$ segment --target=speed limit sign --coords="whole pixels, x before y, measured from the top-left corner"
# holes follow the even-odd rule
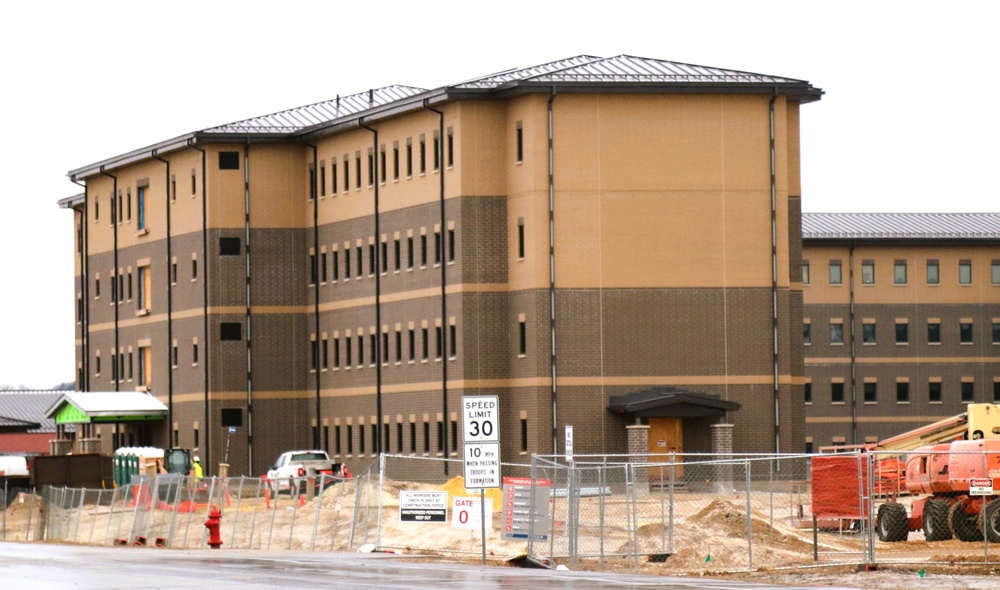
[[[464,473],[465,487],[469,489],[497,488],[501,487],[501,471],[499,433],[499,409],[498,396],[462,396],[463,412]]]

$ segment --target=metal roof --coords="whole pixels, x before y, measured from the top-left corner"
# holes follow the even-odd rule
[[[1000,239],[1000,213],[802,213],[802,235],[804,240],[815,239]]]
[[[155,415],[166,415],[168,409],[165,405],[148,393],[133,391],[105,392],[92,392],[66,391],[53,403],[49,407],[44,416],[54,418],[64,404],[69,403],[90,417],[105,416]]]
[[[455,88],[496,88],[515,81],[527,81],[550,84],[555,83],[660,83],[683,84],[693,83],[782,84],[809,84],[805,81],[769,75],[626,55],[620,55],[608,58],[582,55],[527,68],[507,71],[458,84]]]
[[[343,119],[353,118],[360,114],[427,91],[421,88],[406,86],[393,85],[384,87],[299,107],[206,129],[200,132],[207,134],[258,133],[291,134],[310,127]]]
[[[427,105],[467,98],[488,98],[512,92],[547,92],[554,88],[567,92],[753,92],[780,93],[800,102],[811,102],[819,99],[824,92],[803,80],[625,55],[606,58],[586,54],[524,68],[512,69],[432,90],[409,86],[393,85],[192,132],[72,170],[68,174],[71,179],[77,180],[200,142],[282,141],[291,142],[310,140],[334,132],[341,126],[356,126],[361,120],[372,121],[423,108],[425,101]],[[73,205],[73,201],[65,199],[61,206]]]
[[[47,409],[66,392],[49,390],[16,390],[14,391],[0,391],[0,417],[14,421],[38,424],[36,428],[27,431],[34,433],[56,432],[56,422],[46,416]]]

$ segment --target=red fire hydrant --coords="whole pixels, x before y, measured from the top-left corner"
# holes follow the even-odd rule
[[[213,505],[208,517],[204,524],[204,525],[209,531],[209,538],[208,543],[212,549],[219,549],[223,543],[220,532],[221,513],[217,506]]]

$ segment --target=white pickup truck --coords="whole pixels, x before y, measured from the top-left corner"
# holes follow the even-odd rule
[[[324,450],[299,450],[282,453],[276,462],[267,472],[267,477],[270,482],[275,493],[284,492],[295,494],[303,493],[308,482],[312,479],[313,485],[326,487],[349,477],[345,464],[333,462]]]

